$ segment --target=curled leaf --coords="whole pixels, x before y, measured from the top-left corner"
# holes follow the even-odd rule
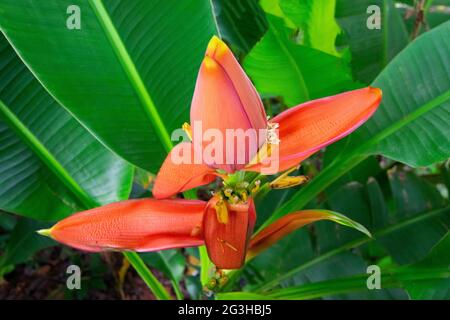
[[[261,252],[292,232],[308,224],[321,220],[329,220],[355,229],[362,232],[370,237],[372,236],[369,231],[362,225],[339,213],[326,210],[303,210],[286,215],[271,224],[253,237],[250,242],[249,249],[248,248],[246,259],[250,260]]]

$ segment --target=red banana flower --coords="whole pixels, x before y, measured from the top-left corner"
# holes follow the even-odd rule
[[[265,173],[275,174],[295,166],[322,148],[348,135],[366,121],[376,110],[381,100],[381,89],[369,87],[307,102],[289,109],[268,121],[261,101],[254,87],[225,43],[215,36],[209,44],[199,72],[191,107],[191,124],[200,123],[203,130],[213,129],[219,130],[224,138],[222,145],[222,161],[218,163],[205,162],[196,163],[194,158],[206,148],[207,143],[193,133],[192,142],[182,142],[174,148],[164,162],[157,176],[153,190],[154,197],[161,199],[212,182],[218,174],[217,169],[221,169],[227,173],[233,173],[238,170],[259,171],[265,167]],[[242,156],[245,160],[244,164],[237,163],[237,154],[229,161],[224,157],[232,151],[227,149],[227,130],[266,130],[267,136],[266,141],[256,141],[256,146],[247,144]],[[269,146],[273,154],[279,154],[276,159],[257,157],[260,161],[252,162],[258,149],[264,143]],[[182,164],[173,162],[173,156],[188,151],[192,158]],[[270,160],[277,162],[277,166],[271,167]],[[276,135],[278,129],[278,140]],[[200,145],[199,149],[194,147]]]
[[[245,262],[282,237],[305,224],[324,219],[331,220],[368,233],[364,227],[339,214],[321,210],[307,210],[290,214],[276,221],[251,239],[256,218],[252,196],[259,188],[260,180],[247,179],[249,171],[274,174],[296,167],[304,160],[322,148],[348,135],[368,119],[376,110],[381,100],[381,90],[370,87],[308,102],[289,109],[268,121],[261,100],[254,87],[227,46],[218,37],[213,37],[209,44],[199,72],[191,107],[191,124],[195,125],[192,132],[189,125],[184,126],[192,142],[183,142],[174,147],[164,162],[157,176],[153,190],[154,199],[130,200],[111,204],[76,214],[61,221],[51,228],[40,232],[70,246],[87,251],[116,250],[154,251],[172,248],[206,245],[210,257],[217,267],[223,269],[237,269]],[[223,185],[208,202],[196,200],[164,199],[179,193],[214,181],[218,176],[224,179]],[[251,130],[264,133],[264,139],[245,139],[243,152],[239,153],[236,146],[226,143],[236,138],[227,134],[228,130]],[[203,130],[214,130],[222,135],[223,139],[215,144],[214,157],[203,159],[202,154],[210,147],[204,137],[196,134],[195,123],[201,124]],[[270,184],[274,188],[282,188],[305,182],[306,177],[291,177],[288,170]],[[173,160],[176,155],[183,155],[184,162],[180,164]]]

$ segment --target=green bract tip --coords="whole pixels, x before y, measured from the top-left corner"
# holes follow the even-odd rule
[[[51,229],[40,229],[42,230],[38,230],[37,233],[44,236],[51,237]]]

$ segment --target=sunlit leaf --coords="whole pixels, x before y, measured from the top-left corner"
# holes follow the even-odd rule
[[[334,17],[335,15],[336,0],[280,0],[280,6],[283,13],[299,28],[303,38],[303,44],[330,54],[337,56],[339,55],[335,45],[337,35],[340,33],[340,29]]]

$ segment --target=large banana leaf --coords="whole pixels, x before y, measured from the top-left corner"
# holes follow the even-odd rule
[[[0,35],[0,192],[0,208],[6,211],[38,219],[55,220],[82,209],[121,200],[128,198],[132,180],[132,167],[112,153],[101,144],[48,94],[22,62],[2,35]]]
[[[431,285],[426,282],[414,282],[407,287],[409,294],[412,299],[441,299],[450,300],[450,275],[445,278],[433,282]],[[441,240],[430,252],[425,259],[414,265],[415,269],[419,270],[435,268],[443,268],[449,270],[450,268],[450,232],[448,232]]]
[[[425,166],[445,159],[450,156],[450,89],[450,29],[450,22],[447,22],[420,37],[395,58],[376,80],[372,85],[383,89],[383,98],[381,106],[373,117],[363,126],[347,138],[332,147],[335,158],[324,170],[298,192],[276,212],[270,221],[287,213],[304,207],[317,195],[332,183],[372,154],[380,154],[412,166]]]
[[[377,180],[370,178],[367,185],[353,182],[345,185],[329,196],[327,204],[333,210],[338,210],[374,231],[398,224],[410,218],[417,217],[426,212],[447,207],[448,203],[440,194],[435,186],[409,172],[405,172],[396,168],[389,171],[387,184],[382,186],[386,193],[389,189],[393,193],[385,196]],[[434,218],[430,217],[424,222],[401,228],[387,236],[383,236],[376,239],[377,244],[385,249],[396,263],[403,264],[412,263],[422,259],[447,231],[450,225],[450,220],[441,215]],[[318,244],[319,251],[324,252],[334,249],[337,245],[346,243],[359,238],[359,235],[347,229],[334,227],[329,224],[316,223],[316,235],[319,239]],[[352,194],[352,201],[348,201],[348,194]]]
[[[435,209],[449,207],[449,201],[444,199],[435,186],[422,179],[410,172],[403,172],[399,170],[393,170],[389,172],[390,189],[392,190],[392,200],[390,203],[393,207],[389,213],[387,202],[383,205],[383,200],[377,202],[374,198],[382,198],[382,189],[376,185],[374,180],[370,186],[372,189],[369,194],[372,206],[377,206],[381,217],[375,216],[372,218],[379,220],[374,222],[374,228],[383,228],[390,225],[412,217],[420,217],[422,213]],[[432,218],[424,222],[397,231],[389,236],[384,236],[379,238],[379,242],[388,252],[392,256],[393,260],[400,264],[407,264],[416,262],[424,258],[431,249],[448,231],[450,227],[450,215]]]
[[[369,84],[380,72],[408,43],[408,36],[405,25],[395,5],[393,0],[337,0],[336,11],[336,17],[338,22],[345,34],[344,40],[340,41],[340,45],[349,45],[352,56],[352,69],[355,77],[359,80]],[[371,14],[366,11],[372,5],[376,5],[380,9],[381,17],[381,29],[369,29],[367,26],[367,21]]]
[[[217,30],[210,1],[179,1],[175,0],[141,1],[62,0],[56,1],[6,0],[0,2],[0,27],[19,54],[36,76],[58,101],[73,114],[105,144],[125,159],[155,173],[172,144],[169,134],[188,119],[188,112],[197,72],[208,41]],[[66,13],[69,5],[77,5],[80,9],[81,26],[80,30],[66,28],[66,21],[71,15]]]

